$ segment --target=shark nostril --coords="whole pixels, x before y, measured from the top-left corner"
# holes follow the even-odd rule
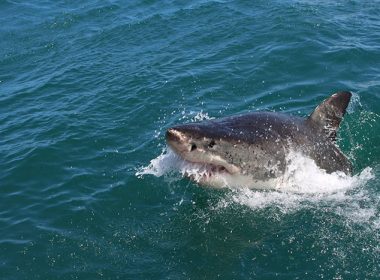
[[[194,143],[193,145],[192,143],[190,151],[193,151],[197,149],[197,147]]]

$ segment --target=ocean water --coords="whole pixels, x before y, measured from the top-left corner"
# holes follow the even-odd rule
[[[0,279],[380,279],[380,6],[379,1],[133,1],[0,1]],[[351,90],[354,96],[340,130],[338,144],[354,163],[355,173],[352,177],[325,174],[303,158],[282,189],[264,191],[228,188],[220,190],[201,187],[181,176],[176,159],[166,149],[164,135],[166,129],[175,124],[260,110],[266,110],[306,116],[325,98],[338,90]]]

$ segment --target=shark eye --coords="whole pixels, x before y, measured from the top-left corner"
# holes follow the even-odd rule
[[[195,144],[194,144],[191,145],[191,150],[189,151],[193,151],[198,148],[197,147]]]
[[[208,146],[209,148],[213,148],[215,144],[215,141],[213,140],[212,139]]]

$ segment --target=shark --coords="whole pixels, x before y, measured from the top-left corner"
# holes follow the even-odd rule
[[[196,181],[202,185],[219,188],[229,186],[242,186],[252,188],[269,188],[275,186],[284,175],[290,163],[289,154],[293,152],[297,152],[310,159],[321,169],[328,173],[341,172],[348,175],[352,174],[353,168],[351,163],[337,145],[337,132],[345,114],[352,95],[350,91],[342,91],[333,94],[316,107],[314,111],[306,118],[280,113],[262,111],[191,123],[176,125],[166,130],[166,141],[171,150],[184,161],[205,171]]]

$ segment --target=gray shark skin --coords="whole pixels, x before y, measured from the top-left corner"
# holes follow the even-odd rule
[[[184,160],[194,164],[198,164],[207,167],[208,173],[199,183],[212,186],[216,184],[213,179],[216,175],[242,176],[256,183],[264,182],[283,176],[287,165],[287,156],[290,151],[296,151],[314,160],[317,166],[329,173],[341,171],[347,174],[352,174],[352,166],[350,162],[336,145],[336,134],[351,97],[351,92],[337,92],[321,103],[308,118],[303,118],[280,113],[266,112],[256,112],[213,120],[179,125],[168,129],[166,133],[166,140],[169,147]]]

